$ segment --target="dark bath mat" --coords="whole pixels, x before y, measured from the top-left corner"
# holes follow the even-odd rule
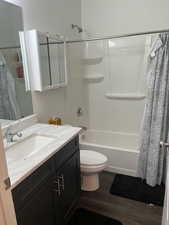
[[[152,187],[146,184],[147,183],[140,178],[138,178],[129,176],[118,174],[115,178],[112,184],[110,191],[111,194],[116,195],[134,200],[139,201],[150,204],[154,204],[156,205],[163,206],[164,197],[165,191],[165,186],[164,184],[155,186],[156,187]]]
[[[88,224],[97,225],[122,225],[122,223],[114,219],[112,219],[108,217],[103,216],[99,214],[89,211],[85,209],[77,209],[77,210],[70,221],[67,225],[90,225]]]

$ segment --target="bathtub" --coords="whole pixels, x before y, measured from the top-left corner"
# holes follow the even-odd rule
[[[123,133],[113,132],[103,131],[91,130],[87,130],[80,135],[80,149],[85,150],[93,150],[102,153],[108,157],[108,165],[106,169],[106,170],[110,172],[123,174],[127,175],[134,176],[136,175],[137,161],[138,161],[139,151],[137,150],[138,136],[135,134]]]

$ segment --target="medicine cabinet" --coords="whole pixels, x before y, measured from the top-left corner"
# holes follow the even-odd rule
[[[36,30],[30,30],[28,31],[20,32],[20,36],[21,48],[23,60],[25,79],[26,86],[26,90],[39,91],[43,91],[56,88],[63,87],[67,86],[67,74],[66,51],[66,43],[63,39],[50,36],[46,33],[43,33]]]

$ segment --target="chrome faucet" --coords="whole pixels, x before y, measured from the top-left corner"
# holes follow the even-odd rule
[[[15,136],[20,137],[22,137],[22,133],[20,132],[12,132],[10,128],[8,128],[5,134],[5,137],[8,143],[14,142],[14,138]]]

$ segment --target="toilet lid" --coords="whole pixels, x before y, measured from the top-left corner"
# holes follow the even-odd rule
[[[107,161],[107,157],[104,155],[100,153],[93,151],[85,150],[81,150],[80,153],[80,160],[81,164],[86,165],[92,166],[97,165],[103,164]]]

